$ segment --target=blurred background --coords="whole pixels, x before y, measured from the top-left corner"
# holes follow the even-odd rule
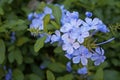
[[[5,79],[7,73],[11,72],[8,70],[12,70],[12,76],[12,80],[55,80],[66,80],[120,80],[120,28],[120,0],[0,0],[0,80],[11,80],[11,79]],[[93,13],[93,17],[97,17],[99,18],[107,25],[111,32],[107,34],[100,34],[96,36],[98,36],[98,40],[99,42],[107,40],[112,37],[116,37],[114,38],[116,39],[109,43],[102,45],[101,45],[104,49],[105,51],[106,59],[104,63],[97,67],[93,66],[90,66],[88,75],[82,76],[79,75],[74,72],[71,73],[66,71],[66,64],[69,60],[65,58],[64,53],[61,48],[62,47],[57,47],[54,45],[52,46],[48,44],[43,47],[38,53],[35,52],[33,47],[37,39],[37,38],[33,37],[27,29],[28,29],[30,23],[27,19],[28,14],[35,11],[38,12],[43,9],[43,7],[47,4],[57,4],[64,5],[66,9],[72,12],[73,11],[78,11],[80,15],[81,16],[79,17],[84,19],[86,10],[87,11],[91,11]],[[75,70],[79,67],[75,65],[72,66]]]

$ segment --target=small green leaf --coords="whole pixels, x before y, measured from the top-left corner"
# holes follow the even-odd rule
[[[115,70],[105,70],[104,72],[105,76],[104,74],[104,80],[120,80],[120,72]]]
[[[23,60],[23,57],[20,50],[18,49],[16,49],[14,53],[14,57],[18,64],[22,64]]]
[[[17,46],[21,46],[25,43],[29,41],[30,40],[26,37],[20,37],[17,42]]]
[[[2,64],[4,62],[5,58],[5,45],[3,40],[1,38],[0,40],[0,64]]]
[[[47,32],[47,26],[50,20],[50,14],[47,14],[44,18],[44,31]]]
[[[72,74],[68,74],[63,77],[64,79],[65,80],[73,80],[73,75]]]
[[[44,41],[46,40],[46,36],[39,38],[36,42],[34,46],[34,48],[35,52],[38,52],[44,45]]]
[[[34,62],[33,58],[29,57],[24,57],[24,62],[30,64]]]
[[[24,76],[21,70],[17,69],[14,69],[16,70],[13,70],[13,80],[24,80]]]
[[[72,74],[68,74],[62,77],[58,77],[57,80],[73,80],[73,75]]]
[[[65,71],[66,69],[65,65],[64,65],[60,63],[52,63],[48,65],[48,68],[53,71],[56,72],[60,72],[58,73]]]
[[[31,67],[31,71],[36,74],[42,77],[41,78],[45,77],[44,76],[44,74],[38,65],[32,64]]]
[[[53,14],[54,18],[55,17],[56,22],[60,25],[60,22],[62,13],[60,7],[56,6],[54,6],[53,8],[52,6]]]
[[[6,32],[7,31],[5,27],[0,27],[0,32]]]
[[[4,12],[2,8],[0,6],[0,15],[4,15]]]
[[[10,63],[13,63],[15,59],[14,56],[14,51],[11,51],[8,55],[8,59]]]
[[[27,80],[42,80],[38,75],[34,74],[30,74],[28,77],[30,78]]]
[[[3,80],[1,78],[4,77],[5,73],[5,70],[2,68],[0,68],[0,76],[0,80]]]
[[[99,68],[96,73],[94,77],[94,80],[104,80],[103,77],[103,69],[101,68]]]
[[[46,75],[47,73],[47,80],[55,80],[55,76],[54,75],[51,71],[47,70]]]
[[[60,27],[55,21],[51,21],[51,24],[57,29],[61,28]]]

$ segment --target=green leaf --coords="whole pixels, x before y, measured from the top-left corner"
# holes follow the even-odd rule
[[[94,80],[104,80],[103,77],[103,69],[101,68],[99,68],[96,73],[94,77]]]
[[[55,21],[51,21],[51,24],[57,29],[61,28],[60,27]]]
[[[58,73],[65,71],[66,69],[65,65],[64,65],[60,63],[52,63],[48,65],[48,68],[53,71],[56,72],[60,72]]]
[[[34,74],[30,74],[28,77],[30,78],[27,80],[42,80],[38,75]]]
[[[47,73],[47,80],[55,80],[55,76],[54,75],[51,71],[47,70],[46,75]]]
[[[21,46],[25,43],[29,41],[30,40],[26,37],[20,37],[17,41],[17,46]]]
[[[0,32],[6,32],[7,31],[5,27],[0,27]]]
[[[73,80],[73,75],[72,74],[68,74],[63,77],[64,79],[65,80]]]
[[[4,12],[2,8],[0,6],[0,15],[4,15]]]
[[[14,51],[11,51],[8,55],[8,59],[10,63],[13,63],[15,59],[14,56]]]
[[[104,74],[104,80],[120,80],[120,72],[115,70],[105,70],[104,72],[105,76]]]
[[[60,7],[56,6],[54,6],[52,7],[53,13],[54,18],[55,16],[55,21],[58,22],[56,23],[60,25],[60,22],[62,13]]]
[[[5,73],[5,70],[2,68],[0,68],[0,76],[0,80],[3,80],[1,78],[4,77]]]
[[[43,72],[38,65],[32,64],[31,67],[32,72],[40,76],[41,76],[42,79],[44,77],[44,73]]]
[[[68,74],[62,77],[58,77],[57,80],[73,80],[73,75],[72,74]]]
[[[5,45],[3,40],[1,38],[0,40],[0,64],[2,64],[4,62],[5,58]]]
[[[17,69],[14,69],[16,70],[13,70],[13,80],[24,80],[24,76],[21,70]]]
[[[24,57],[24,62],[30,64],[34,62],[33,58],[29,57]]]
[[[38,52],[44,45],[44,41],[46,40],[46,36],[39,38],[36,42],[34,46],[34,48],[35,52]]]
[[[15,49],[14,57],[18,64],[22,64],[23,60],[23,57],[20,50],[18,48],[16,51]]]
[[[47,14],[44,18],[44,31],[47,32],[48,28],[47,30],[47,26],[50,20],[50,14]]]

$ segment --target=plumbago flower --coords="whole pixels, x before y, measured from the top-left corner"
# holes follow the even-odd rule
[[[99,63],[105,62],[103,61],[107,58],[104,56],[104,50],[102,48],[98,47],[95,49],[95,51],[91,58],[92,61],[96,61],[93,63],[97,66],[101,64]]]
[[[92,46],[90,50],[85,44],[87,44],[87,42],[85,42],[85,39],[88,39],[94,37],[93,35],[95,35],[98,31],[104,33],[110,32],[109,31],[109,30],[105,24],[98,18],[93,18],[92,20],[92,13],[90,12],[85,12],[86,18],[83,20],[79,18],[79,13],[75,11],[71,12],[65,9],[64,6],[63,6],[55,5],[60,8],[62,15],[61,13],[60,26],[62,26],[56,29],[58,30],[53,30],[55,31],[51,33],[53,34],[49,34],[45,32],[44,33],[44,18],[48,13],[50,16],[50,20],[52,20],[52,21],[56,19],[55,15],[54,17],[53,14],[52,9],[48,7],[45,7],[43,13],[38,14],[36,13],[30,13],[28,16],[28,21],[29,19],[32,23],[30,25],[30,29],[36,29],[31,31],[32,35],[33,35],[37,32],[40,37],[47,36],[47,40],[46,38],[45,43],[50,42],[52,44],[56,42],[58,42],[59,46],[62,46],[63,51],[65,51],[66,55],[65,53],[66,58],[67,58],[72,61],[66,64],[66,68],[69,73],[70,71],[71,73],[72,69],[71,63],[76,64],[80,64],[84,67],[83,68],[79,68],[77,72],[79,74],[87,74],[88,69],[87,68],[86,66],[88,65],[88,60],[90,60],[94,61],[94,65],[97,66],[104,62],[104,60],[107,58],[104,55],[104,51],[99,45],[109,42],[113,40],[113,38],[101,43],[96,44],[96,48],[92,48]],[[39,31],[43,31],[42,33],[39,33]],[[55,23],[54,25],[56,25]]]

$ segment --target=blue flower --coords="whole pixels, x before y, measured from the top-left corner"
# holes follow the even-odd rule
[[[33,13],[29,13],[31,14],[28,14],[28,20],[30,20],[30,22],[33,18]]]
[[[8,72],[5,76],[5,80],[12,80],[12,70],[10,69],[8,69]]]
[[[52,14],[52,9],[48,7],[45,7],[44,9],[44,13],[47,14]]]
[[[104,50],[102,48],[98,47],[95,49],[95,51],[93,55],[92,54],[91,60],[95,62],[93,63],[97,66],[101,64],[99,63],[103,63],[106,58],[104,55]]]
[[[87,65],[88,61],[87,59],[91,57],[92,55],[88,50],[87,48],[82,45],[78,48],[80,49],[75,50],[73,54],[74,57],[72,59],[73,63],[79,63],[81,60],[82,65]]]
[[[95,17],[92,21],[92,19],[87,17],[86,19],[85,17],[85,22],[83,22],[83,26],[87,27],[88,30],[97,30],[105,33],[108,32],[109,32],[109,30],[106,26],[100,19],[96,18]]]
[[[66,69],[69,73],[70,72],[72,71],[71,62],[68,62],[66,65]]]
[[[16,39],[15,34],[15,32],[12,32],[10,37],[11,39],[11,43],[14,43]]]
[[[46,43],[50,42],[51,38],[51,35],[46,33],[43,33],[39,35],[38,38],[40,38],[46,36],[46,38],[45,43]]]
[[[77,39],[80,44],[82,44],[83,43],[85,38],[89,36],[89,33],[86,27],[82,26],[79,28],[78,36]]]
[[[32,20],[32,25],[31,23],[30,28],[39,29],[39,30],[43,30],[43,20],[38,18],[39,19],[36,18]]]
[[[57,30],[56,29],[55,34],[54,33],[51,37],[51,43],[56,42],[58,41],[58,43],[61,39],[61,35],[59,30]]]
[[[49,14],[50,14],[51,19],[54,19],[54,16],[52,14],[52,9],[48,7],[45,7],[44,10],[44,15]]]
[[[87,17],[92,17],[92,13],[87,11],[85,14]]]
[[[68,38],[70,37],[66,34],[62,36],[63,43],[62,48],[64,50],[69,54],[72,54],[75,48],[76,49],[80,47],[78,46],[80,46],[78,42],[75,42],[75,40],[70,38]]]
[[[88,73],[88,71],[86,67],[84,67],[77,70],[78,75],[79,74],[83,74],[84,75]]]
[[[63,35],[67,34],[70,38],[74,39],[78,39],[77,38],[79,35],[79,28],[82,23],[82,20],[78,19],[79,20],[75,19],[73,19],[69,22],[71,23],[65,23],[60,29],[60,31],[64,33]]]
[[[65,56],[66,57],[69,59],[72,59],[73,58],[73,54],[70,54],[66,53]]]
[[[68,23],[73,19],[78,19],[79,17],[79,16],[78,12],[74,12],[70,13],[71,12],[64,10],[66,11],[62,11],[62,15],[61,22],[63,24]]]

